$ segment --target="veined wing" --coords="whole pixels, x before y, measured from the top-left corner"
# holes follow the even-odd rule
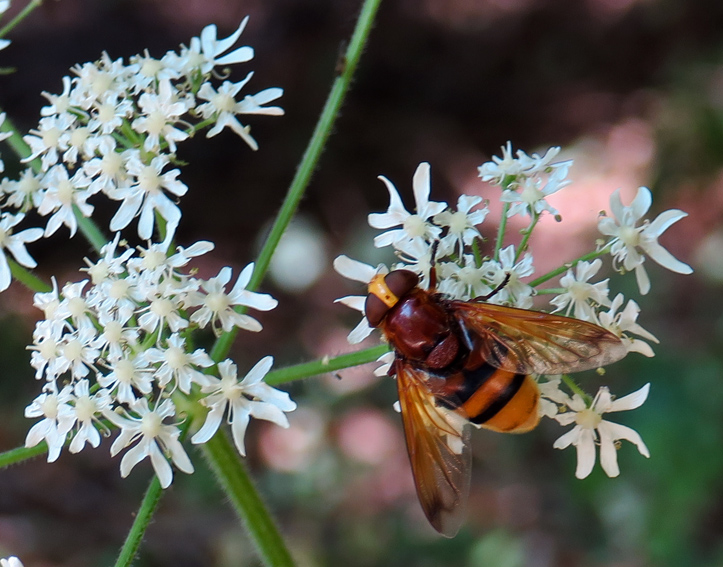
[[[399,359],[395,362],[400,404],[404,425],[407,446],[419,501],[431,525],[447,538],[455,535],[465,517],[466,503],[469,490],[471,459],[468,445],[469,431],[465,426],[467,421],[461,414],[439,405],[430,387],[430,380],[441,380]]]
[[[627,353],[625,346],[617,336],[598,325],[567,317],[535,311],[478,302],[455,301],[449,304],[461,328],[470,349],[474,350],[491,365],[511,372],[529,374],[552,374],[569,373],[601,367],[622,359]]]

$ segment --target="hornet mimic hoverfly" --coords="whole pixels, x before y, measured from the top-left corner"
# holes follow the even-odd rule
[[[471,460],[466,423],[500,432],[527,432],[538,424],[539,389],[531,374],[562,374],[597,368],[614,362],[626,356],[626,347],[616,335],[592,323],[547,313],[484,303],[505,285],[506,281],[486,296],[467,301],[455,300],[436,292],[436,270],[431,268],[429,291],[420,288],[417,273],[402,269],[376,275],[369,284],[364,312],[371,326],[380,328],[396,354],[388,375],[396,377],[407,446],[419,501],[431,525],[444,536],[455,536],[463,519],[470,480]]]

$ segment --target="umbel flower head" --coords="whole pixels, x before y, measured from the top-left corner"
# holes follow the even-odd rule
[[[26,169],[18,179],[0,178],[2,224],[0,238],[0,292],[8,286],[10,269],[4,269],[6,250],[25,267],[34,267],[34,261],[24,248],[25,244],[55,234],[65,226],[71,238],[78,229],[78,215],[92,217],[98,200],[109,199],[118,206],[108,225],[111,232],[123,231],[137,219],[137,234],[143,240],[151,240],[161,221],[166,239],[172,239],[181,218],[180,198],[189,191],[181,179],[176,156],[177,147],[199,131],[211,138],[227,127],[234,132],[253,150],[259,148],[247,125],[243,124],[245,115],[281,116],[284,110],[272,104],[284,94],[281,88],[273,87],[254,93],[247,91],[252,71],[239,83],[221,82],[217,79],[228,66],[248,63],[255,55],[251,46],[235,46],[248,21],[247,16],[232,35],[218,40],[216,26],[207,26],[190,44],[156,59],[147,53],[131,56],[127,62],[103,53],[99,60],[76,65],[62,81],[63,89],[59,94],[42,93],[49,103],[41,109],[41,119],[24,139],[31,153],[23,162],[40,161],[40,171]],[[31,208],[47,220],[44,227],[24,229],[18,225]],[[6,117],[0,114],[0,125]]]
[[[226,331],[236,327],[259,332],[262,326],[253,316],[234,313],[233,305],[265,311],[275,308],[277,301],[270,296],[245,289],[254,266],[250,263],[242,272],[229,296],[223,289],[231,279],[232,267],[222,268],[225,277],[214,284],[183,271],[190,261],[214,249],[210,242],[200,242],[167,255],[166,244],[151,244],[146,248],[123,250],[118,236],[101,249],[101,259],[85,268],[90,278],[35,295],[35,305],[44,311],[45,318],[37,323],[33,338],[31,363],[43,385],[41,394],[26,408],[25,416],[38,420],[27,435],[26,446],[33,446],[44,440],[48,446],[48,461],[55,461],[69,439],[72,453],[101,444],[101,433],[113,428],[120,430],[110,449],[113,456],[125,450],[120,467],[124,477],[143,459],[149,458],[164,488],[172,482],[172,467],[189,474],[194,468],[181,442],[182,427],[191,417],[179,412],[178,403],[188,409],[197,401],[209,409],[206,424],[192,442],[203,443],[214,434],[227,410],[238,449],[244,453],[243,437],[250,416],[271,421],[285,427],[289,425],[283,413],[296,407],[287,395],[261,382],[272,366],[272,357],[265,357],[243,382],[236,378],[236,366],[228,359],[217,366],[203,348],[193,348],[191,331],[221,324]],[[220,305],[214,317],[195,317],[211,304]],[[212,293],[225,298],[209,300]],[[213,376],[219,371],[221,380]]]
[[[552,148],[541,155],[518,151],[515,158],[509,144],[502,148],[502,156],[479,167],[481,180],[500,187],[499,199],[507,216],[518,215],[529,217],[529,222],[518,245],[506,244],[505,223],[486,229],[489,222],[488,208],[481,196],[462,195],[458,200],[456,211],[443,202],[430,200],[431,176],[429,163],[420,164],[412,179],[416,209],[406,209],[392,181],[380,176],[391,198],[387,212],[369,214],[369,225],[384,232],[374,238],[375,247],[391,246],[399,261],[391,266],[372,266],[343,255],[334,260],[334,269],[346,278],[368,284],[379,274],[398,269],[410,270],[418,275],[421,287],[429,287],[434,266],[436,292],[457,300],[478,301],[482,298],[489,302],[525,309],[534,308],[533,299],[545,282],[559,277],[559,285],[538,295],[549,300],[547,310],[600,325],[620,338],[627,351],[654,356],[650,343],[658,340],[637,322],[641,310],[633,299],[622,309],[625,300],[620,293],[612,301],[609,297],[608,279],[598,279],[606,257],[613,256],[612,266],[635,270],[643,293],[650,287],[642,267],[645,253],[662,265],[679,273],[689,273],[691,268],[674,258],[657,243],[657,237],[672,224],[686,215],[680,211],[664,211],[652,222],[643,219],[651,204],[650,191],[642,188],[631,207],[623,207],[616,190],[610,199],[615,220],[606,217],[599,221],[600,231],[611,238],[597,250],[530,281],[535,272],[533,254],[529,247],[530,237],[542,214],[560,215],[546,202],[546,197],[570,184],[567,175],[572,161],[553,162],[561,149]],[[611,477],[619,474],[616,450],[619,440],[630,440],[646,458],[649,453],[639,434],[631,429],[602,419],[604,414],[639,408],[648,397],[649,384],[635,393],[616,400],[604,386],[595,397],[587,395],[567,377],[538,377],[541,415],[554,419],[561,425],[576,425],[556,441],[555,448],[576,447],[578,456],[577,476],[584,479],[595,465],[595,446],[599,445],[603,470]],[[365,315],[366,295],[342,297],[336,300],[363,314],[362,319],[347,337],[350,343],[358,343],[374,332]],[[391,352],[381,356],[376,374],[383,375],[390,371],[395,354]],[[486,242],[485,235],[497,235],[493,243]]]

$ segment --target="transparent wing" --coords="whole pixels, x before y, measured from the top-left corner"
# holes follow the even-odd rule
[[[468,347],[476,352],[491,365],[511,372],[529,374],[550,374],[569,373],[601,367],[622,359],[627,353],[625,346],[617,336],[597,325],[576,319],[535,311],[478,302],[449,301],[449,305],[462,329]]]
[[[465,425],[467,421],[461,414],[438,404],[429,382],[443,381],[398,359],[395,363],[400,404],[408,451],[419,501],[431,525],[444,536],[454,537],[465,517],[466,503],[469,490],[471,460],[468,445],[469,432]]]

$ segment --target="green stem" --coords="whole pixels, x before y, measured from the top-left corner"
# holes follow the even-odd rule
[[[307,187],[338,115],[372,26],[373,20],[381,0],[365,0],[358,20],[344,57],[345,64],[342,71],[335,79],[324,107],[278,214],[256,262],[255,268],[247,289],[254,292],[265,277],[272,256],[285,230],[290,222]],[[230,332],[223,334],[215,343],[210,355],[217,362],[226,357],[239,329],[235,329]]]
[[[551,271],[536,279],[529,283],[530,287],[535,287],[565,272],[576,265],[580,262],[593,260],[607,253],[608,254],[607,245],[599,250],[591,252],[569,262],[564,264],[558,268]]]
[[[116,561],[115,567],[127,567],[131,565],[136,555],[141,542],[157,508],[161,498],[163,491],[158,477],[154,475],[143,498],[141,505],[136,515],[132,526]]]
[[[497,234],[495,244],[494,251],[494,255],[493,259],[496,261],[499,261],[499,256],[502,246],[506,230],[507,218],[507,214],[510,207],[510,203],[504,203]]]
[[[0,38],[3,38],[32,12],[36,8],[42,4],[42,0],[31,0],[25,7],[22,11],[17,14],[13,19],[0,30]]]
[[[73,204],[73,211],[78,224],[78,228],[97,253],[99,253],[102,247],[108,242],[108,238],[91,218],[85,217],[77,206]]]
[[[273,567],[293,567],[294,562],[269,512],[260,497],[245,467],[224,431],[220,431],[206,443],[201,448],[224,491],[257,547],[258,552],[265,565]]]
[[[546,288],[539,290],[535,290],[535,295],[554,294],[558,295],[568,291],[564,288]]]
[[[130,567],[137,553],[143,538],[158,506],[163,492],[158,476],[155,473],[147,489],[135,518],[121,550],[115,564],[115,567]],[[179,439],[183,441],[191,424],[189,419],[179,427],[181,432]]]
[[[264,381],[273,386],[306,378],[313,376],[375,361],[382,355],[390,350],[387,344],[382,344],[374,347],[351,353],[344,354],[333,358],[325,358],[271,371],[265,376]]]
[[[0,453],[0,469],[15,464],[22,462],[45,453],[47,453],[47,445],[44,441],[31,448],[21,447]]]
[[[479,238],[475,238],[472,242],[472,249],[475,262],[475,267],[479,269],[482,265],[482,255],[480,249],[479,242]]]
[[[527,249],[529,240],[531,236],[533,230],[537,223],[539,222],[540,216],[539,214],[535,214],[531,222],[529,227],[523,231],[523,237],[517,249],[515,257],[515,263],[517,263],[525,250]]]
[[[39,278],[31,272],[19,264],[12,258],[7,257],[7,260],[10,267],[13,279],[18,281],[29,289],[34,292],[48,292],[52,290],[51,286]]]
[[[592,397],[582,390],[572,378],[566,374],[562,374],[561,377],[562,381],[568,386],[573,393],[579,395],[584,401],[587,407],[590,407],[592,403]]]

